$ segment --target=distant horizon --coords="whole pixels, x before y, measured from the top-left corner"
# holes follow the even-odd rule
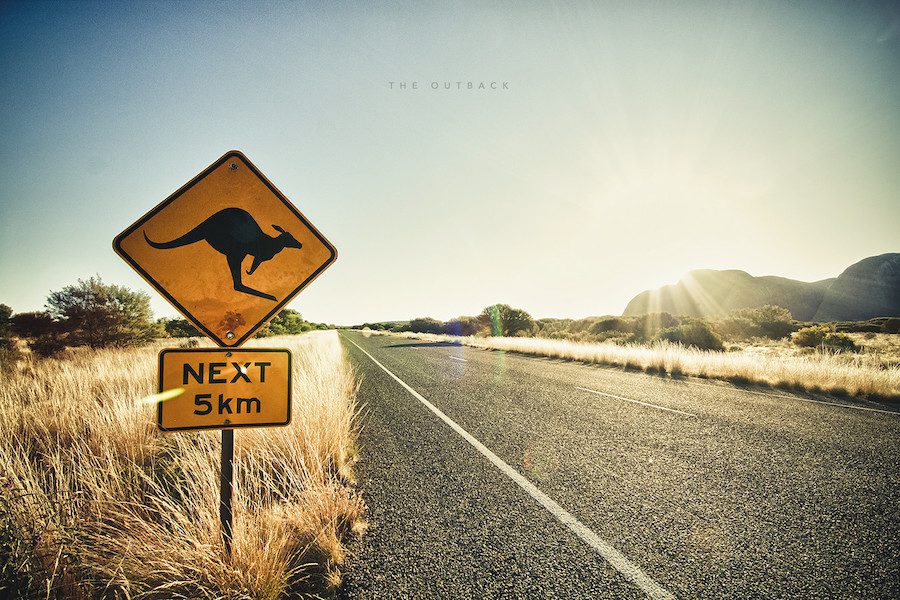
[[[275,2],[174,4],[6,3],[0,11],[0,61],[4,75],[0,175],[0,300],[18,312],[41,309],[48,293],[92,276],[150,293],[154,314],[173,317],[176,312],[111,250],[112,238],[230,149],[240,149],[337,248],[338,260],[288,305],[314,321],[341,324],[427,315],[444,319],[502,301],[542,318],[618,314],[639,292],[670,284],[695,269],[733,269],[812,282],[833,276],[861,258],[894,250],[900,218],[900,12],[895,4],[772,4],[752,1],[743,3],[520,4],[505,9],[477,4],[411,3],[359,11],[329,4]]]
[[[550,318],[571,319],[575,320],[594,317],[609,316],[621,316],[625,309],[625,305],[619,312],[600,312],[576,316],[570,315],[535,315],[528,310],[527,306],[517,304],[503,300],[498,300],[497,302],[489,303],[472,312],[463,312],[443,318],[430,314],[419,314],[393,319],[367,319],[352,323],[330,323],[341,326],[367,323],[377,323],[405,321],[415,318],[429,317],[444,321],[463,316],[476,316],[487,306],[500,303],[508,304],[526,311],[536,320]],[[633,298],[643,292],[679,283],[688,274],[695,271],[739,271],[747,273],[754,277],[766,277],[771,276],[784,278],[806,283],[815,283],[836,278],[847,268],[865,259],[890,254],[898,254],[900,251],[894,253],[890,251],[863,257],[847,265],[838,272],[831,276],[810,280],[784,276],[776,273],[756,274],[745,269],[735,268],[723,268],[719,269],[699,268],[689,270],[676,280],[663,283],[636,291],[632,297]],[[315,322],[319,322],[314,319],[310,319]]]
[[[315,318],[315,315],[309,315],[297,306],[302,301],[302,297],[284,307],[300,312],[304,319],[310,322],[323,323],[338,326],[349,326],[367,323],[377,323],[406,321],[416,318],[428,317],[446,321],[463,316],[477,316],[487,306],[495,304],[507,304],[526,311],[535,319],[557,318],[574,320],[602,316],[621,316],[625,309],[625,304],[618,312],[596,312],[582,315],[560,314],[541,315],[532,313],[525,304],[513,302],[503,299],[489,302],[470,312],[461,312],[447,316],[425,313],[393,318],[368,318],[351,322],[327,321]],[[741,268],[696,268],[687,270],[677,279],[635,291],[628,301],[643,292],[679,283],[687,274],[696,271],[742,271],[754,277],[765,277],[770,276],[781,277],[807,283],[813,283],[835,278],[850,266],[868,258],[890,254],[900,253],[889,251],[862,257],[846,265],[833,275],[816,279],[801,279],[794,277],[789,277],[776,273],[757,274]],[[171,304],[165,303],[161,312],[154,309],[154,318],[184,318]],[[143,282],[147,289],[140,288],[151,296],[151,305],[160,304],[157,292]],[[25,309],[12,308],[15,313],[40,311],[44,309],[43,303],[41,306]],[[120,282],[109,280],[100,276],[105,283],[122,285]],[[78,282],[74,279],[69,285]],[[91,276],[80,278],[87,279]],[[0,303],[4,303],[0,298]]]

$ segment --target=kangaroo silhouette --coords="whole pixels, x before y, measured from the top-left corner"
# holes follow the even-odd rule
[[[143,235],[148,244],[154,248],[161,249],[177,248],[205,240],[214,249],[225,256],[232,276],[234,289],[240,292],[275,301],[275,296],[259,291],[244,285],[242,281],[241,264],[247,255],[255,257],[250,268],[246,273],[251,276],[261,263],[269,260],[286,248],[302,248],[302,244],[277,224],[272,226],[280,234],[274,237],[268,235],[260,227],[249,212],[239,208],[226,208],[214,214],[185,234],[169,242],[156,242],[150,239],[144,230]]]

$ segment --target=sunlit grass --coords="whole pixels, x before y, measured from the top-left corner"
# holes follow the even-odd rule
[[[900,366],[885,364],[880,356],[869,354],[840,354],[817,352],[799,356],[745,352],[720,352],[700,350],[666,342],[656,342],[648,345],[600,343],[586,343],[543,338],[497,337],[461,337],[427,334],[398,333],[393,335],[439,341],[453,341],[471,347],[499,350],[608,365],[661,374],[694,376],[740,383],[754,383],[773,387],[843,395],[864,396],[895,401],[900,400]]]
[[[289,427],[243,430],[235,432],[234,551],[230,561],[223,556],[218,513],[219,432],[161,434],[156,430],[154,402],[157,354],[162,344],[142,349],[75,352],[63,359],[27,362],[5,376],[0,391],[0,570],[0,597],[10,597],[18,587],[23,597],[280,598],[289,595],[321,594],[339,581],[347,536],[364,528],[363,503],[352,487],[356,436],[356,383],[335,332],[319,332],[298,337],[265,339],[265,347],[289,347],[294,355],[292,423]]]

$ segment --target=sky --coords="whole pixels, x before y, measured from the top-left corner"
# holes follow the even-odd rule
[[[890,3],[649,2],[483,3],[112,3],[67,2],[0,4],[0,300],[18,312],[41,309],[49,292],[92,276],[148,292],[157,316],[175,316],[175,311],[112,251],[113,237],[231,148],[243,151],[338,248],[340,258],[289,305],[314,321],[347,324],[425,316],[448,319],[499,301],[523,308],[537,318],[619,314],[637,292],[675,282],[693,268],[726,268],[811,281],[831,277],[864,257],[900,249],[900,9]]]

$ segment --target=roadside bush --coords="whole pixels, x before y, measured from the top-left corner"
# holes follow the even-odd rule
[[[12,310],[8,305],[0,304],[0,368],[4,368],[15,364],[19,358],[19,354],[18,349],[15,343],[11,338],[11,320]]]
[[[481,328],[481,324],[476,317],[463,316],[456,319],[452,319],[445,324],[444,330],[448,335],[463,336],[471,336],[477,334]]]
[[[35,354],[41,357],[46,358],[54,357],[58,355],[65,349],[66,345],[64,341],[58,337],[51,335],[47,335],[29,341],[28,344],[30,350]]]
[[[0,304],[0,341],[9,339],[11,332],[11,323],[12,309],[8,305]]]
[[[835,350],[851,352],[855,352],[859,350],[859,348],[854,342],[850,336],[844,333],[827,333],[824,337],[822,344],[827,348]]]
[[[535,321],[528,313],[521,309],[515,308],[505,304],[495,304],[485,308],[478,318],[483,327],[489,330],[492,336],[508,336],[531,335],[536,329]]]
[[[717,324],[717,329],[722,336],[730,340],[738,340],[747,339],[759,335],[759,329],[756,324],[752,320],[745,316],[733,314],[720,320]]]
[[[61,328],[60,323],[53,319],[48,312],[40,311],[36,312],[28,312],[15,314],[10,320],[12,333],[17,336],[24,339],[36,339],[41,337],[54,335],[59,336],[64,333]]]
[[[171,338],[185,338],[198,337],[202,336],[198,329],[185,319],[179,318],[162,318],[157,321]]]
[[[297,335],[313,329],[328,328],[324,326],[320,327],[316,324],[306,322],[298,311],[291,309],[284,309],[254,335],[258,338],[280,335]]]
[[[699,320],[691,320],[674,327],[665,329],[659,332],[657,339],[678,343],[704,350],[714,350],[719,351],[723,349],[722,341],[706,322]]]
[[[824,326],[818,325],[805,327],[792,334],[792,342],[796,345],[802,347],[817,347],[823,344],[826,335],[830,333],[830,329]]]
[[[593,335],[604,334],[610,332],[616,332],[623,333],[630,332],[631,329],[624,319],[616,317],[601,318],[588,328],[588,332]]]
[[[411,320],[409,324],[409,331],[416,333],[425,333],[440,334],[444,332],[444,326],[443,322],[427,317],[419,317]]]
[[[137,292],[123,286],[104,284],[99,277],[86,280],[79,280],[77,284],[68,286],[59,291],[51,293],[47,301],[48,312],[60,325],[65,334],[65,342],[72,346],[85,345],[95,348],[110,346],[125,346],[142,344],[162,335],[162,328],[152,320],[149,295],[143,292]]]
[[[653,339],[662,330],[676,327],[681,323],[680,319],[666,312],[652,313],[643,315],[633,318],[628,329],[634,339],[641,341],[645,341]]]
[[[761,307],[741,309],[733,312],[718,322],[718,329],[722,334],[730,339],[746,339],[757,336],[773,339],[780,339],[788,336],[795,328],[792,315],[788,309],[774,305],[766,305]]]

